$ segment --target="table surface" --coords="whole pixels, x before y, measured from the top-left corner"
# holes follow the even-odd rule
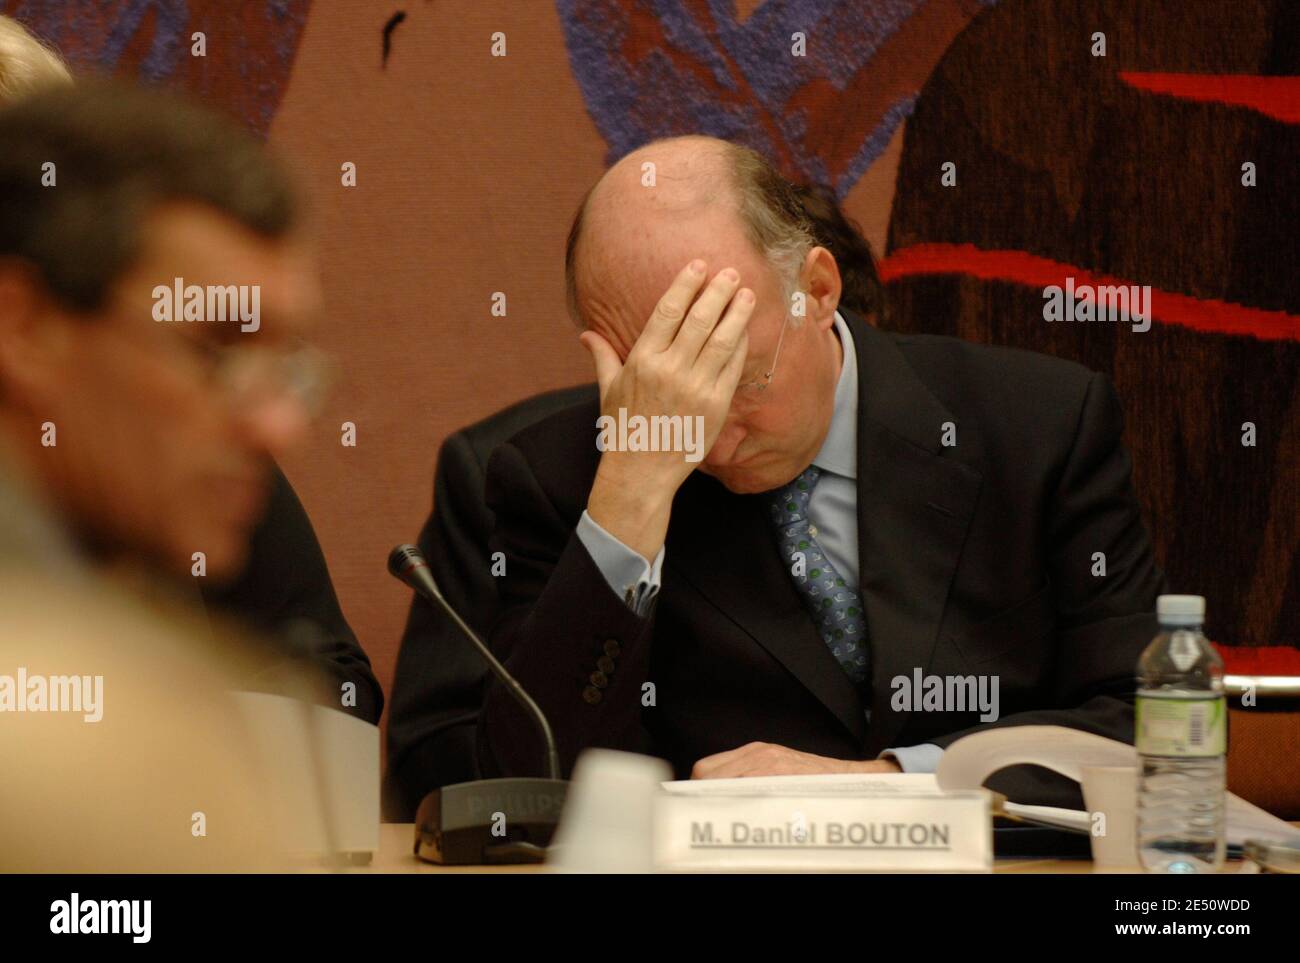
[[[349,870],[358,873],[537,873],[547,871],[543,865],[481,866],[440,866],[420,861],[413,853],[414,825],[409,823],[385,823],[380,825],[380,849],[370,865]],[[996,860],[994,866],[994,873],[1025,874],[1142,873],[1138,866],[1128,870],[1097,869],[1088,860]],[[1239,872],[1246,864],[1231,861],[1225,868],[1225,872]]]

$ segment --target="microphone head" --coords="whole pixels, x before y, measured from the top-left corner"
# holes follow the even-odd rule
[[[402,544],[397,546],[390,552],[388,560],[388,569],[391,574],[421,595],[442,599],[441,593],[427,561],[418,547],[410,544]]]
[[[388,558],[388,571],[395,577],[402,581],[407,582],[409,571],[418,567],[427,567],[427,562],[418,548],[410,544],[400,544],[392,549]]]

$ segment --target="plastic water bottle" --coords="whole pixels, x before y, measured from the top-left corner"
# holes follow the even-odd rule
[[[1202,633],[1206,601],[1201,596],[1160,595],[1157,608],[1160,631],[1139,659],[1136,705],[1136,747],[1143,764],[1138,796],[1137,833],[1140,861],[1148,871],[1167,873],[1207,873],[1221,870],[1225,855],[1225,770],[1227,710],[1223,684],[1223,661]]]

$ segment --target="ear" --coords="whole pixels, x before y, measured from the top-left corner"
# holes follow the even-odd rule
[[[835,312],[842,292],[842,282],[838,266],[832,254],[827,248],[819,246],[813,248],[806,257],[800,275],[801,288],[807,293],[807,314],[818,327],[826,329],[833,325]]]
[[[52,306],[42,284],[30,266],[10,260],[0,259],[0,395],[19,404],[35,403],[57,388],[66,346],[66,327],[51,316]]]

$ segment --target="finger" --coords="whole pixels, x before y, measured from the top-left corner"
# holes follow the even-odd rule
[[[670,350],[686,365],[694,364],[702,348],[712,334],[736,292],[739,282],[739,275],[734,268],[727,268],[718,273],[693,303],[681,324]]]
[[[712,755],[698,759],[692,769],[691,778],[695,779],[712,778],[713,773],[722,763],[722,757],[731,755],[731,752]]]
[[[730,761],[711,772],[707,778],[715,779],[734,778],[743,778],[779,774],[771,771],[771,766],[750,754]]]
[[[718,762],[715,757],[708,757],[697,762],[692,772],[691,779],[705,779],[724,778],[732,774],[728,768],[738,764],[734,762]]]
[[[579,339],[591,356],[595,367],[600,396],[603,403],[610,385],[622,368],[622,363],[614,349],[603,336],[589,330],[582,333]]]
[[[637,346],[643,346],[641,350],[664,351],[671,345],[686,314],[706,278],[707,266],[702,260],[696,259],[681,270],[657,304],[640,336],[637,340]]]
[[[714,754],[698,760],[693,769],[692,778],[715,778],[717,771],[754,751],[756,749],[762,747],[763,743],[749,743],[735,749]]]
[[[754,311],[756,301],[753,291],[742,287],[731,301],[726,313],[702,348],[696,361],[696,370],[711,380],[719,380],[726,369],[735,363],[738,379],[747,357],[747,328]],[[738,351],[744,341],[743,350]]]
[[[716,384],[719,391],[723,393],[727,399],[729,409],[739,389],[738,387],[748,360],[748,334],[743,334],[732,356],[719,374]]]

